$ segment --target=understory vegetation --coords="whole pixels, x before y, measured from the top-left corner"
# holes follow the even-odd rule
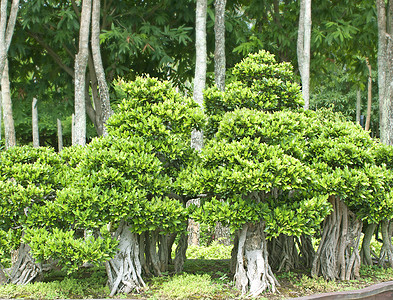
[[[247,57],[233,68],[231,81],[224,92],[214,87],[205,90],[203,112],[191,98],[179,93],[169,82],[149,77],[138,77],[133,81],[118,80],[115,84],[121,103],[106,124],[107,135],[93,139],[87,146],[65,148],[58,154],[52,148],[14,147],[0,153],[0,250],[1,266],[0,281],[7,284],[1,288],[6,294],[22,297],[27,293],[44,293],[43,298],[92,297],[126,297],[131,294],[156,299],[228,298],[269,296],[274,297],[303,295],[314,292],[313,286],[330,289],[330,285],[352,288],[378,281],[369,277],[390,278],[393,261],[393,147],[382,144],[357,124],[348,121],[341,115],[325,108],[318,111],[304,110],[300,87],[294,82],[292,66],[288,63],[278,63],[273,55],[263,50]],[[218,225],[228,229],[231,247],[220,245],[220,239],[202,232],[200,241],[205,247],[188,247],[188,226],[191,219],[212,230]],[[204,131],[204,145],[200,152],[191,147],[191,132]],[[60,283],[52,280],[60,275]]]

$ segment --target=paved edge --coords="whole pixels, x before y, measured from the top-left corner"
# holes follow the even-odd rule
[[[344,299],[363,299],[368,298],[372,299],[374,296],[391,291],[393,294],[393,281],[389,281],[369,286],[369,287],[357,290],[339,292],[329,293],[318,294],[309,296],[305,296],[296,298],[288,298],[288,300],[304,300],[319,299],[323,300]]]

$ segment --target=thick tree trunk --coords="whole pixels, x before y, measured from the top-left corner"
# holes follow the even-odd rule
[[[37,264],[30,254],[31,248],[25,244],[21,244],[20,248],[19,248],[16,262],[12,266],[9,279],[9,283],[20,285],[24,285],[30,283],[38,277],[42,275],[42,269],[40,265],[41,264]]]
[[[217,86],[221,91],[225,91],[225,78],[226,66],[225,43],[225,14],[226,0],[215,0],[214,4],[215,8],[215,24],[214,28],[215,34],[215,51],[214,55],[215,69],[215,82]]]
[[[236,258],[236,272],[234,278],[235,286],[244,294],[249,293],[250,297],[255,297],[268,289],[272,292],[276,292],[276,287],[278,283],[272,271],[268,262],[268,256],[267,245],[264,232],[264,223],[258,224],[247,224],[239,231]]]
[[[91,40],[92,52],[94,64],[95,71],[97,78],[98,83],[99,93],[101,108],[101,114],[100,118],[104,125],[113,113],[110,106],[109,90],[106,82],[105,73],[103,65],[101,56],[99,39],[100,31],[100,0],[93,0],[92,17],[92,35]],[[105,126],[103,126],[103,136],[107,135],[107,132]]]
[[[387,263],[389,267],[393,268],[393,247],[391,239],[392,237],[391,233],[389,231],[389,225],[390,221],[386,220],[385,220],[381,222],[381,227],[380,225],[383,243],[380,254],[379,263],[379,265],[385,267]]]
[[[39,135],[38,118],[37,99],[35,98],[33,98],[32,105],[32,124],[33,142],[33,147],[39,148]]]
[[[73,141],[76,145],[80,145],[84,146],[86,143],[86,117],[85,94],[85,89],[86,69],[88,57],[88,48],[89,32],[91,16],[91,0],[83,0],[80,25],[79,40],[79,51],[75,58],[75,127],[74,132],[75,140]]]
[[[360,259],[359,250],[359,246],[362,228],[362,221],[357,219],[354,213],[350,211],[344,202],[337,197],[331,197],[330,200],[333,206],[333,212],[325,220],[323,224],[323,232],[319,247],[315,256],[311,272],[312,276],[317,276],[321,275],[328,280],[347,280],[359,278]]]
[[[373,265],[373,261],[371,255],[371,250],[370,245],[372,238],[372,237],[377,226],[377,224],[368,224],[366,227],[364,234],[360,256],[361,254],[361,261],[363,265],[371,266]]]
[[[299,26],[298,33],[297,50],[299,70],[300,72],[302,84],[302,92],[305,103],[304,106],[305,109],[309,109],[309,100],[310,78],[310,56],[311,34],[311,0],[300,0],[300,7]]]
[[[141,264],[139,258],[139,247],[137,235],[131,232],[128,224],[122,221],[115,234],[115,238],[119,239],[118,251],[113,259],[105,263],[105,265],[108,277],[108,281],[111,292],[110,293],[110,297],[112,297],[116,294],[120,293],[127,294],[134,290],[138,291],[145,286],[145,284],[141,276],[142,270]]]
[[[365,129],[367,132],[370,128],[371,120],[371,114],[372,96],[372,71],[371,66],[367,58],[367,66],[369,71],[368,82],[368,92],[367,109],[366,120]]]
[[[9,74],[8,67],[8,61],[6,61],[3,72],[3,75],[1,81],[1,90],[3,106],[4,125],[5,135],[5,144],[7,149],[16,146],[16,142],[15,129],[12,110],[12,106],[10,90]]]

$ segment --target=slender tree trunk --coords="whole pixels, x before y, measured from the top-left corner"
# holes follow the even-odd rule
[[[382,143],[389,145],[393,145],[393,116],[392,118],[393,109],[393,40],[392,42],[393,25],[390,19],[393,14],[393,1],[389,0],[388,3],[388,13],[389,17],[387,18],[386,6],[384,0],[376,0],[377,13],[378,19],[378,84],[379,96],[380,118],[380,136]]]
[[[226,0],[215,0],[215,24],[214,28],[215,34],[215,51],[214,55],[215,67],[215,81],[217,86],[221,91],[225,91],[225,78],[226,66],[225,43],[225,14]]]
[[[19,0],[13,0],[11,5],[10,14],[7,23],[7,8],[8,0],[1,0],[0,7],[0,76],[2,76],[5,67],[7,56],[8,49],[9,49],[13,34],[16,20],[17,14],[19,7]]]
[[[58,152],[61,152],[63,148],[63,141],[62,126],[61,122],[58,118],[57,120],[57,127],[58,143]]]
[[[32,124],[33,142],[33,147],[39,148],[39,133],[38,118],[37,99],[35,98],[33,98],[32,105]]]
[[[2,96],[3,108],[5,136],[5,144],[7,149],[11,147],[16,146],[16,140],[14,123],[12,110],[12,106],[10,90],[9,74],[8,67],[8,61],[6,60],[1,81],[1,85],[2,89],[1,90]]]
[[[360,88],[357,88],[357,92],[356,105],[356,123],[360,124],[361,108],[361,93]]]
[[[86,69],[88,57],[88,48],[89,32],[91,16],[91,0],[83,0],[80,25],[79,40],[79,51],[75,58],[75,128],[74,132],[75,140],[74,139],[75,144],[84,146],[86,143],[86,117],[85,94],[85,89]]]
[[[110,106],[109,90],[106,82],[105,73],[103,65],[101,56],[99,39],[100,31],[100,0],[93,0],[92,17],[92,35],[91,40],[93,60],[94,62],[95,72],[97,77],[99,90],[100,101],[102,114],[101,118],[104,125],[113,113]],[[103,136],[107,135],[107,132],[105,126],[103,126]]]
[[[311,0],[300,0],[300,7],[299,26],[298,33],[297,50],[299,70],[300,72],[302,84],[302,92],[305,103],[304,106],[305,109],[309,109],[309,100],[310,78],[310,56],[311,34]]]
[[[367,58],[367,66],[369,71],[368,82],[368,94],[367,109],[366,122],[365,126],[365,130],[368,131],[370,129],[371,119],[371,113],[372,95],[372,71],[371,66]]]
[[[381,227],[380,225],[383,243],[380,254],[379,263],[380,266],[385,267],[387,262],[387,264],[389,267],[393,268],[393,246],[391,241],[392,237],[391,233],[389,231],[389,225],[390,221],[386,220],[385,220],[381,222]]]
[[[197,0],[196,7],[196,62],[195,67],[194,90],[193,97],[195,101],[200,107],[203,111],[203,91],[205,87],[206,79],[207,57],[206,34],[206,24],[207,4],[207,0]],[[193,131],[191,138],[191,146],[195,149],[199,151],[203,148],[203,132]]]

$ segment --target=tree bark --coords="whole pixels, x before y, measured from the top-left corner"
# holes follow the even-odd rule
[[[89,32],[91,16],[91,8],[92,10],[91,0],[83,0],[82,5],[82,9],[80,25],[79,40],[79,51],[75,58],[75,106],[75,127],[74,132],[75,140],[73,141],[76,145],[80,145],[84,146],[86,143],[86,117],[85,94],[85,87],[86,69],[88,57],[88,48]]]
[[[3,106],[4,127],[5,133],[5,145],[7,149],[16,146],[16,142],[15,129],[12,110],[12,104],[10,90],[9,74],[8,65],[8,61],[7,59],[3,71],[3,75],[1,81],[1,90]]]
[[[272,269],[278,272],[288,272],[292,270],[297,269],[300,265],[300,257],[296,247],[296,238],[291,236],[287,236],[282,234],[277,238],[271,239],[268,243],[269,263]]]
[[[215,82],[217,86],[221,91],[225,91],[225,78],[226,66],[225,43],[225,14],[226,0],[215,0],[215,24],[214,28],[215,34],[215,51],[214,55],[215,69]]]
[[[237,241],[238,243],[236,257],[236,272],[234,278],[235,286],[244,294],[248,293],[252,297],[256,297],[266,290],[270,290],[272,293],[276,292],[276,286],[279,285],[274,275],[268,262],[268,256],[267,245],[264,232],[264,223],[258,224],[245,224],[239,232]]]
[[[362,221],[357,219],[354,213],[350,211],[344,202],[337,197],[332,196],[330,199],[333,207],[333,212],[325,220],[323,226],[323,234],[316,254],[313,262],[311,274],[315,277],[321,275],[328,280],[349,280],[359,278],[360,259],[359,248],[362,226]]]
[[[188,238],[187,234],[183,233],[182,233],[175,251],[174,268],[176,273],[181,273],[183,269],[184,263],[186,259],[186,253],[188,246]]]
[[[99,37],[100,33],[100,0],[93,0],[92,17],[92,33],[91,42],[93,59],[95,71],[97,78],[98,83],[99,93],[101,108],[101,114],[100,118],[103,124],[105,124],[113,112],[112,111],[110,105],[109,91],[105,76],[105,73],[103,65],[102,60],[100,49]],[[103,136],[107,135],[107,132],[105,126],[103,126]]]
[[[311,33],[311,0],[300,0],[300,9],[299,24],[297,46],[298,64],[301,77],[302,85],[302,92],[305,104],[304,105],[304,109],[309,109],[309,100],[310,78],[310,55]]]
[[[365,230],[360,254],[361,256],[361,260],[362,264],[369,266],[373,266],[373,263],[371,255],[370,242],[371,244],[372,237],[377,226],[377,224],[368,224]]]
[[[131,232],[128,224],[122,221],[115,234],[115,238],[119,239],[118,251],[113,259],[105,263],[105,265],[108,277],[108,281],[111,292],[110,293],[110,297],[112,297],[116,294],[120,293],[127,294],[134,290],[138,291],[145,286],[145,284],[141,276],[142,270],[141,264],[139,258],[139,247],[137,235]]]
[[[361,108],[361,93],[360,88],[357,88],[357,92],[356,105],[356,123],[360,124]]]
[[[367,109],[366,120],[365,129],[367,132],[370,128],[371,120],[371,113],[372,95],[372,74],[371,63],[370,65],[368,58],[367,61],[367,66],[369,71],[368,82],[368,94]]]
[[[38,118],[37,99],[35,98],[33,98],[32,105],[32,124],[33,142],[33,147],[39,148],[39,133]]]
[[[387,16],[385,2],[384,0],[376,0],[376,4],[378,21],[378,83],[379,97],[380,119],[380,138],[383,144],[393,145],[393,119],[392,115],[393,109],[393,51],[393,43],[392,39],[393,25]],[[393,14],[393,1],[389,0],[388,3],[388,14],[391,18]]]

